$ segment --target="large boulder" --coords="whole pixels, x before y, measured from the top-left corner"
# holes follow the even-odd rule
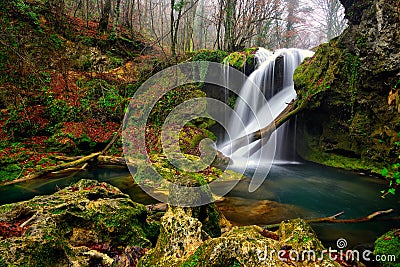
[[[138,260],[134,258],[145,254],[143,249],[151,247],[151,240],[155,241],[158,234],[158,224],[146,221],[147,215],[146,207],[131,200],[128,195],[124,194],[118,189],[108,184],[90,180],[83,180],[50,196],[38,196],[28,201],[0,206],[0,266],[13,266],[17,265],[30,266],[112,266],[130,266],[121,263]],[[126,255],[130,255],[128,261]]]
[[[349,22],[349,26],[342,35],[326,44],[320,46],[313,57],[303,62],[296,71],[294,77],[296,90],[300,101],[308,101],[307,110],[299,118],[298,122],[299,138],[302,142],[297,142],[299,154],[305,159],[332,166],[378,173],[382,167],[395,162],[398,157],[399,148],[397,144],[400,140],[398,133],[400,129],[400,101],[398,96],[400,87],[400,24],[398,3],[392,1],[376,0],[363,1],[359,0],[342,0]]]
[[[189,208],[170,208],[161,221],[160,235],[156,247],[140,260],[138,266],[264,266],[341,266],[330,258],[327,252],[323,253],[325,249],[309,225],[300,219],[296,219],[281,223],[279,229],[275,232],[265,230],[257,226],[234,227],[219,237],[211,238],[202,238],[202,223],[197,219],[193,217],[193,210]],[[288,256],[292,253],[292,259]]]

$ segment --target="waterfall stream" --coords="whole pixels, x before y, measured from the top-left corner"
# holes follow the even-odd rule
[[[260,48],[255,55],[257,62],[257,68],[248,78],[241,89],[235,107],[235,111],[238,116],[233,116],[229,122],[227,131],[229,135],[225,140],[232,140],[245,136],[266,126],[276,118],[284,109],[290,101],[296,98],[296,93],[294,89],[293,76],[294,70],[305,58],[313,55],[313,51],[292,48],[288,49],[280,49],[273,52]],[[272,162],[277,163],[286,163],[294,161],[295,149],[295,139],[289,131],[288,123],[285,123],[273,134],[268,142],[264,144],[261,140],[251,142],[247,145],[237,150],[233,151],[228,141],[219,146],[218,149],[231,158],[234,162],[234,168],[246,168]],[[245,126],[245,131],[238,127],[242,122]],[[255,153],[249,152],[252,150],[259,150]],[[256,145],[260,148],[255,149]]]

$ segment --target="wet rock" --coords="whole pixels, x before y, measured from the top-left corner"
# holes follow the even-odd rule
[[[162,220],[161,234],[155,249],[141,259],[138,266],[230,266],[234,264],[242,266],[340,266],[326,255],[322,254],[324,248],[309,225],[300,219],[282,222],[277,232],[269,232],[257,226],[234,227],[220,237],[208,239],[204,242],[201,238],[201,223],[196,219],[190,216],[190,212],[181,208],[175,208],[174,210],[170,210]],[[297,254],[293,253],[294,257],[289,257],[290,251],[294,251],[301,255],[303,251],[314,251],[316,256],[309,258],[308,257],[296,259]]]
[[[146,209],[149,211],[166,211],[167,209],[167,204],[165,203],[156,203],[158,204],[146,205]]]
[[[126,195],[122,193],[116,188],[108,184],[89,180],[83,180],[50,196],[39,196],[28,201],[0,206],[0,222],[6,222],[10,224],[15,224],[23,230],[22,234],[9,235],[1,234],[0,239],[0,262],[5,266],[17,265],[32,266],[110,266],[114,260],[124,253],[126,246],[146,248],[151,246],[150,240],[158,235],[158,226],[146,221],[147,213],[145,206],[134,202]]]
[[[140,247],[132,247],[128,246],[124,251],[124,253],[120,256],[113,262],[112,267],[128,267],[135,266],[137,265],[140,258],[144,256],[147,250]]]
[[[202,224],[198,219],[192,217],[191,208],[171,207],[161,219],[161,223],[160,234],[155,248],[139,262],[139,266],[176,266],[193,253],[202,242],[201,232]]]

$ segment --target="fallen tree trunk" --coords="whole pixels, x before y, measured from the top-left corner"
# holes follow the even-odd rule
[[[66,169],[75,167],[79,165],[81,165],[94,158],[100,155],[102,153],[100,152],[96,152],[98,153],[93,153],[87,156],[85,156],[79,159],[74,161],[61,164],[60,165],[52,166],[43,169],[32,174],[27,175],[18,179],[7,182],[6,181],[3,185],[15,184],[16,183],[23,181],[31,180],[45,175],[50,173]]]
[[[126,165],[124,158],[116,158],[104,156],[100,157],[102,155],[106,153],[108,149],[112,146],[117,139],[121,133],[122,127],[122,123],[117,132],[112,139],[104,149],[100,152],[93,153],[87,156],[78,156],[74,157],[60,156],[55,156],[55,158],[61,160],[66,161],[70,161],[59,165],[53,166],[40,170],[36,172],[14,180],[2,183],[1,185],[8,185],[17,183],[38,178],[50,173],[55,174],[63,174],[73,172],[78,172],[83,170],[87,167],[87,162],[91,160],[96,158],[98,161],[109,162],[109,164]],[[80,165],[84,165],[81,167],[76,167]]]
[[[262,142],[256,146],[250,151],[250,155],[253,154],[260,149],[262,145],[266,143],[269,139],[274,131],[286,122],[292,117],[298,114],[302,110],[306,107],[308,101],[304,101],[296,108],[296,100],[292,100],[282,112],[278,115],[276,119],[265,127],[261,129],[239,138],[232,141],[230,145],[231,151],[235,151],[244,146],[261,139]]]
[[[54,155],[56,156],[53,156],[51,157],[57,160],[64,161],[74,161],[82,158],[84,156],[70,156]]]
[[[86,163],[84,163],[82,167],[72,167],[60,170],[61,171],[55,171],[51,172],[51,174],[62,175],[67,174],[73,172],[79,172],[85,170],[88,165],[87,161]]]
[[[395,210],[392,209],[388,209],[390,210],[381,211],[377,211],[367,216],[359,218],[351,219],[338,219],[336,218],[344,214],[344,212],[343,211],[339,213],[332,216],[305,220],[308,223],[354,223],[365,222],[373,220],[375,220],[377,216],[386,215],[391,213]],[[263,228],[268,229],[275,228],[279,227],[280,224],[273,224],[269,225],[263,226]],[[396,219],[400,219],[399,217],[394,218]],[[387,218],[390,219],[394,219],[392,218]]]

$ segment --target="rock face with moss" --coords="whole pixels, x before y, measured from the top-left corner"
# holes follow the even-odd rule
[[[39,196],[28,201],[0,206],[0,266],[112,266],[125,266],[122,262],[134,264],[135,258],[144,254],[143,248],[148,248],[158,235],[158,224],[146,222],[147,214],[145,206],[134,202],[126,195],[122,193],[116,188],[107,184],[89,180],[82,180],[78,183],[49,196]]]
[[[191,209],[177,208],[171,208],[161,220],[161,226],[160,235],[156,247],[140,260],[139,266],[340,266],[335,262],[329,259],[328,255],[321,255],[324,248],[309,225],[300,219],[282,222],[279,228],[276,232],[267,231],[257,226],[235,227],[220,236],[212,238],[203,236],[202,223],[194,217]],[[288,254],[292,251],[297,251],[301,256],[303,251],[315,251],[315,262],[306,254],[305,259],[289,260]]]
[[[385,165],[395,162],[398,157],[399,145],[400,118],[399,111],[400,102],[398,95],[400,88],[400,47],[398,41],[400,37],[399,5],[392,1],[374,0],[363,1],[357,0],[343,0],[342,3],[346,10],[346,16],[349,21],[349,26],[342,35],[327,44],[321,45],[313,58],[306,60],[295,72],[294,79],[299,101],[309,101],[307,110],[301,117],[298,125],[300,142],[298,142],[298,152],[303,158],[324,164],[339,167],[377,172]]]

